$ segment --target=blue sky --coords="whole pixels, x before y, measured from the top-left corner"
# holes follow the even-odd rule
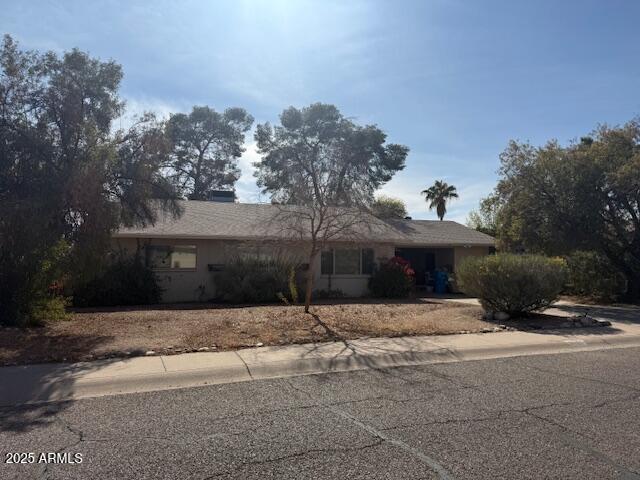
[[[25,48],[62,51],[76,46],[103,59],[113,58],[123,65],[125,74],[121,91],[132,113],[150,110],[163,114],[189,110],[193,104],[206,104],[220,110],[230,106],[243,106],[260,122],[276,122],[280,112],[290,104],[299,107],[318,101],[336,104],[343,113],[362,123],[375,123],[388,133],[390,141],[408,145],[412,149],[405,168],[382,191],[405,200],[414,218],[436,218],[418,193],[439,178],[457,186],[461,198],[450,206],[447,218],[461,221],[495,185],[498,156],[510,138],[542,143],[553,137],[564,143],[589,132],[599,123],[620,124],[640,114],[640,2],[632,0],[570,1],[432,1],[248,0],[218,1],[2,1],[0,32],[12,34]],[[243,175],[237,187],[241,201],[265,201],[256,188],[250,165],[257,158],[251,135],[246,153],[241,160]]]

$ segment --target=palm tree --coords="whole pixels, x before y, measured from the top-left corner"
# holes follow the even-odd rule
[[[427,189],[422,191],[421,194],[425,195],[425,201],[429,202],[429,210],[435,208],[440,221],[442,221],[445,214],[447,201],[453,198],[458,198],[456,187],[452,185],[449,185],[445,182],[441,180],[436,180],[434,185]]]

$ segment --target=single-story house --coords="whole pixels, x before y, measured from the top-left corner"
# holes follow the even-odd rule
[[[238,255],[294,255],[304,262],[309,250],[309,242],[304,239],[294,239],[286,230],[278,227],[280,206],[268,204],[249,204],[221,201],[181,201],[183,213],[179,218],[161,214],[156,223],[143,228],[122,228],[114,234],[114,247],[126,252],[141,251],[149,265],[155,269],[164,289],[163,302],[203,301],[215,297],[216,289],[215,272],[223,268],[228,261]],[[440,269],[454,272],[462,259],[471,255],[486,255],[493,251],[495,242],[493,238],[453,221],[437,221],[404,219],[382,220],[371,217],[370,225],[358,235],[334,239],[318,257],[315,269],[315,289],[340,290],[347,296],[360,296],[368,294],[368,280],[376,263],[397,255],[407,259],[415,271],[417,286],[425,285],[433,271]]]

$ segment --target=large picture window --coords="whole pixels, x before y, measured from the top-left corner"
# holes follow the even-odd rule
[[[196,245],[150,245],[146,247],[147,255],[147,265],[155,269],[196,269]]]
[[[360,274],[360,249],[334,249],[334,273],[338,275],[355,275]]]
[[[374,254],[373,249],[367,248],[360,249],[356,248],[349,249],[345,248],[339,249],[324,250],[321,255],[321,275],[369,275],[373,274]]]

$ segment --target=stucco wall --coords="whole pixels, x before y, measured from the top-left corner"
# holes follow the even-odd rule
[[[456,247],[454,250],[454,259],[455,271],[464,259],[473,256],[479,256],[488,255],[490,250],[489,247]],[[461,291],[456,282],[452,282],[451,286],[454,292],[460,293]]]
[[[147,245],[195,245],[197,250],[196,255],[196,268],[192,270],[157,270],[156,272],[163,290],[163,302],[190,302],[205,301],[215,297],[215,276],[208,269],[208,264],[224,264],[240,249],[256,246],[240,242],[216,240],[138,239],[114,239],[114,247],[133,254],[139,245],[142,249]],[[340,289],[348,296],[355,297],[367,295],[369,275],[321,275],[320,256],[317,257],[315,268],[315,289]],[[467,248],[457,247],[452,250],[442,250],[436,257],[436,266],[440,268],[446,265],[458,265],[461,260],[470,255],[487,255],[488,247],[475,247]],[[393,257],[395,253],[395,245],[375,245],[374,256],[376,262]],[[303,246],[285,246],[287,253],[304,259],[305,252]],[[358,247],[371,247],[371,245],[362,244]],[[335,243],[334,247],[344,246]]]
[[[454,261],[455,269],[457,269],[458,265],[466,258],[470,256],[480,256],[489,254],[489,247],[455,247],[454,252]]]
[[[320,258],[318,258],[316,264],[315,289],[329,290],[330,289],[335,290],[340,289],[346,296],[353,297],[358,297],[368,295],[369,291],[368,284],[370,275],[321,275]],[[374,248],[374,258],[376,263],[383,261],[394,256],[395,248],[391,245],[380,245],[372,246],[367,244],[358,246],[362,248]],[[345,246],[346,245],[336,244],[333,247]]]
[[[205,301],[215,297],[215,275],[207,269],[209,264],[224,264],[240,250],[255,248],[256,244],[248,244],[241,242],[213,240],[143,239],[123,238],[114,240],[114,247],[122,250],[129,254],[134,254],[139,245],[143,250],[146,245],[196,245],[196,268],[192,270],[156,270],[160,285],[164,289],[163,302],[190,302]],[[315,265],[315,289],[340,289],[348,296],[362,296],[368,294],[368,275],[337,275],[327,276],[321,274],[320,261],[319,255]],[[394,249],[391,245],[374,246],[374,257],[377,263],[380,259],[393,257]],[[305,261],[305,252],[303,246],[290,246],[283,247],[289,256],[297,256]],[[336,243],[335,247],[342,246]]]
[[[225,262],[225,245],[223,241],[213,240],[187,240],[143,239],[138,241],[142,249],[146,245],[196,245],[196,268],[192,270],[156,270],[156,274],[163,289],[163,302],[187,302],[208,300],[215,295],[215,287],[212,273],[208,271],[207,264],[219,264]],[[132,254],[136,251],[138,240],[134,239],[115,239],[116,248],[121,248]]]

